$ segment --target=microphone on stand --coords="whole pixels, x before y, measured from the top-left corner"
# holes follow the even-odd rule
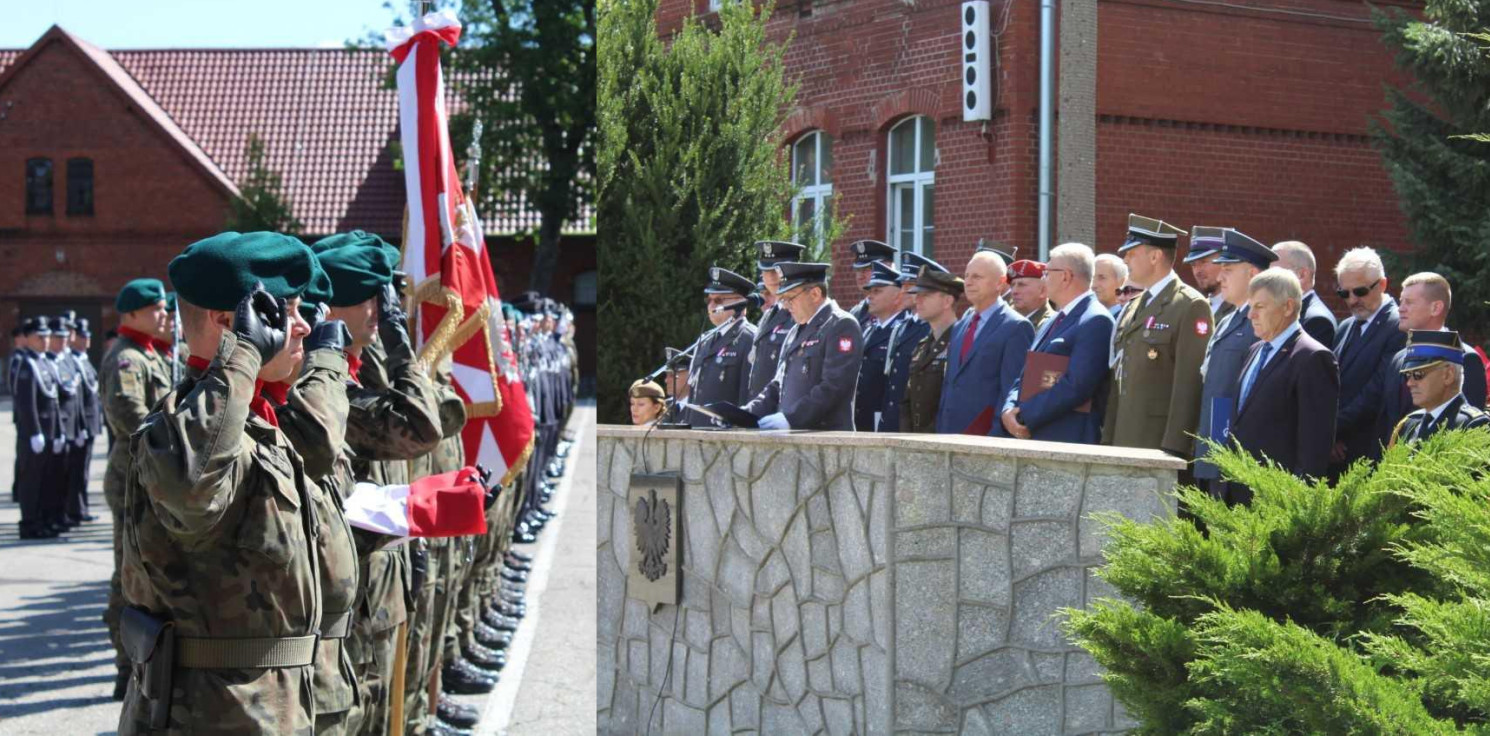
[[[739,301],[713,308],[712,313],[720,313],[726,311],[733,311],[739,313],[750,307],[761,308],[764,303],[764,297],[758,293],[752,293]]]

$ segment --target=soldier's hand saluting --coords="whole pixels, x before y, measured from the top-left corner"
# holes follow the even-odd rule
[[[266,364],[285,347],[289,326],[290,317],[285,302],[270,295],[264,288],[262,283],[258,283],[253,290],[240,301],[235,309],[233,331],[239,339],[253,346],[261,356],[261,363]]]
[[[318,310],[318,318],[305,341],[305,348],[307,352],[322,349],[329,349],[344,353],[347,347],[352,343],[352,337],[348,328],[343,320],[325,319],[327,309],[323,303]]]

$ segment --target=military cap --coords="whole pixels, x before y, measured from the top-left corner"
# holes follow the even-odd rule
[[[665,394],[661,386],[654,382],[644,379],[638,379],[631,386],[628,392],[629,398],[648,398],[657,401],[661,401],[665,398]]]
[[[87,318],[79,318],[76,322],[75,332],[86,338],[91,338],[90,323]]]
[[[177,307],[177,294],[174,290],[170,292],[167,292],[165,302],[166,302],[165,307],[167,311],[172,312],[176,311]]]
[[[874,262],[871,266],[871,274],[869,279],[866,283],[863,288],[866,291],[878,286],[895,286],[899,284],[897,271],[881,262]]]
[[[260,283],[271,296],[287,299],[301,296],[314,274],[316,259],[310,248],[297,238],[286,234],[260,231],[247,233],[225,232],[193,243],[169,263],[168,272],[181,300],[201,308],[223,311],[231,310]]]
[[[29,336],[38,334],[45,335],[50,333],[42,318],[32,317],[23,321],[19,328],[20,334]]]
[[[1012,264],[1016,259],[1018,248],[997,244],[990,245],[986,244],[985,240],[980,239],[976,247],[975,252],[988,252],[993,254],[1000,258],[1004,263],[1006,267]]]
[[[377,296],[384,286],[392,282],[396,263],[390,256],[390,252],[380,244],[381,240],[375,241],[364,240],[360,242],[348,240],[341,245],[318,251],[315,255],[320,267],[329,278],[330,286],[327,304],[333,307],[344,307],[360,304]],[[330,238],[318,242],[323,243]]]
[[[760,271],[775,269],[777,263],[785,261],[797,261],[806,250],[806,246],[795,242],[783,241],[762,240],[755,243],[758,255],[757,267]]]
[[[32,333],[45,337],[52,335],[52,326],[49,318],[45,316],[39,316],[34,318],[35,326]]]
[[[911,252],[904,252],[901,257],[899,282],[903,284],[916,279],[922,267],[927,267],[935,271],[947,272],[947,269],[935,261],[919,254]]]
[[[1124,244],[1117,250],[1120,254],[1140,245],[1146,245],[1166,249],[1175,249],[1179,235],[1187,235],[1186,231],[1159,220],[1130,213],[1128,221],[1128,236]]]
[[[1274,261],[1278,260],[1278,255],[1270,248],[1239,231],[1231,228],[1225,228],[1223,234],[1224,244],[1214,263],[1223,264],[1247,262],[1262,270],[1269,268]]]
[[[72,333],[73,329],[72,313],[66,313],[53,318],[53,333],[68,336]]]
[[[540,308],[542,297],[535,291],[529,291],[519,294],[511,303],[513,307],[524,315],[536,313]]]
[[[1224,233],[1228,228],[1205,226],[1194,226],[1190,232],[1190,248],[1182,262],[1191,263],[1205,258],[1219,252],[1224,244]]]
[[[920,293],[930,291],[936,291],[958,297],[963,296],[965,285],[963,279],[953,275],[944,270],[934,270],[929,266],[923,266],[914,280],[914,285],[910,288],[911,293]]]
[[[1457,332],[1450,330],[1412,330],[1409,335],[1403,364],[1402,373],[1439,364],[1444,362],[1462,365],[1464,360],[1464,351]]]
[[[709,269],[709,281],[704,290],[705,294],[736,294],[744,296],[754,293],[756,283],[722,267],[715,266]]]
[[[125,284],[117,296],[115,303],[115,308],[118,313],[123,314],[153,305],[166,299],[166,291],[164,285],[160,280],[151,278],[133,279]]]
[[[1009,265],[1007,278],[1010,282],[1020,278],[1043,278],[1046,270],[1046,264],[1031,260],[1019,260]]]
[[[893,263],[899,251],[895,248],[881,241],[869,239],[858,240],[850,246],[855,258],[853,268],[867,268],[873,262],[885,260]]]
[[[829,264],[819,263],[781,262],[778,266],[782,276],[782,282],[778,289],[778,294],[782,294],[802,286],[810,284],[826,284]]]

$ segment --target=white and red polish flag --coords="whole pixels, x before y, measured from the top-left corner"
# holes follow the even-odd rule
[[[462,190],[450,142],[440,58],[441,44],[457,45],[462,27],[453,12],[446,10],[417,17],[411,26],[391,28],[384,39],[395,61],[408,209],[404,240],[403,268],[413,286],[414,307],[410,311],[421,360],[431,366],[447,354],[451,355],[454,386],[467,405],[468,419],[462,434],[467,460],[487,467],[506,484],[522,469],[532,448],[534,422],[500,308],[500,297],[475,209]]]
[[[435,538],[484,534],[487,529],[484,506],[486,492],[474,467],[467,467],[460,470],[425,477],[405,485],[381,486],[370,483],[358,483],[345,503],[345,513],[349,523],[354,527],[398,538],[394,544],[410,538]]]

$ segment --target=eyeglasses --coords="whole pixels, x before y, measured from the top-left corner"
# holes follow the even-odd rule
[[[1070,272],[1070,269],[1060,268],[1056,268],[1046,267],[1044,274],[1047,278],[1051,273],[1062,272]]]
[[[1430,366],[1430,367],[1403,372],[1406,379],[1410,381],[1415,381],[1419,382],[1425,379],[1436,366]]]
[[[1336,293],[1339,299],[1346,299],[1349,295],[1353,295],[1358,298],[1363,298],[1373,291],[1381,282],[1379,281],[1368,286],[1357,287],[1353,289],[1337,288]]]

